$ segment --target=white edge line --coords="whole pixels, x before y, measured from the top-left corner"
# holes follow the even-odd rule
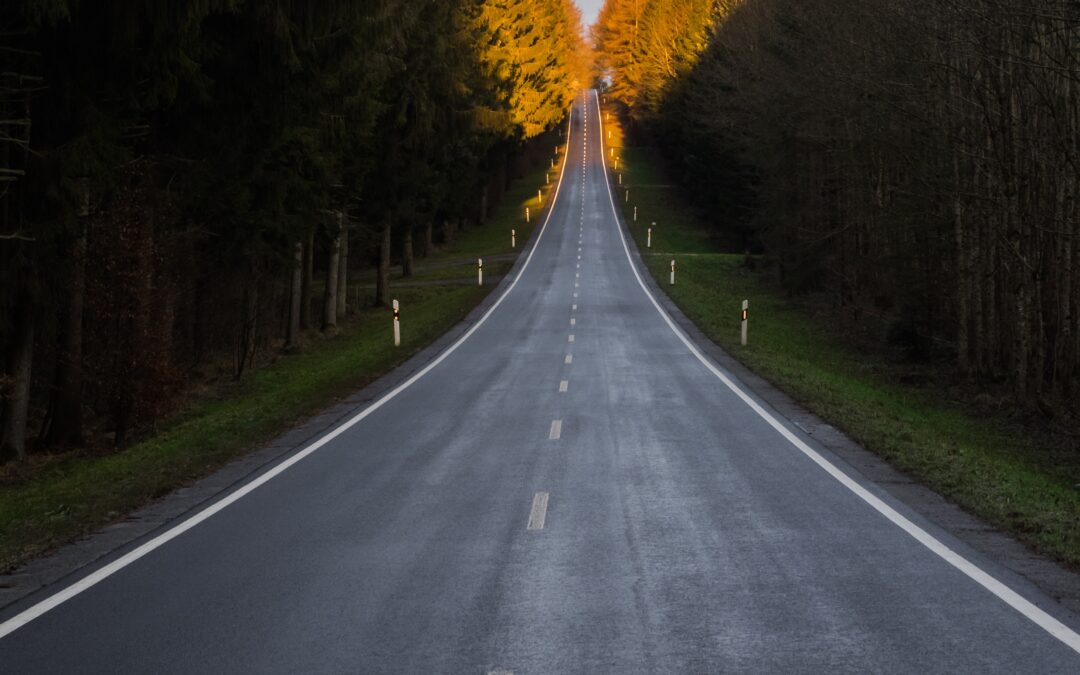
[[[617,230],[632,271],[639,285],[668,326],[699,361],[782,436],[844,486],[928,549],[1076,652],[1080,654],[1080,636],[1076,632],[958,553],[874,495],[796,436],[707,359],[693,343],[674,323],[658,302],[638,273],[619,223],[619,216],[614,203],[606,167],[606,156],[601,152],[602,168],[610,204],[616,220]],[[601,128],[600,141],[602,151],[604,147],[602,128],[603,124],[596,90],[592,90]]]
[[[564,161],[556,187],[543,223],[534,244],[517,275],[506,290],[480,318],[459,339],[423,368],[356,415],[303,449],[224,497],[113,561],[22,611],[0,624],[1,639],[90,588],[209,518],[276,477],[367,417],[440,364],[477,330],[511,293],[523,275],[537,249],[555,208],[568,162]],[[572,131],[573,105],[571,105],[567,125],[567,139]]]

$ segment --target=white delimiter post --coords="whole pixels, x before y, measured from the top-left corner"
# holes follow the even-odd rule
[[[538,189],[538,204],[542,204],[542,189]]]
[[[514,229],[512,229],[511,232],[511,246],[512,248],[516,248],[516,233]]]
[[[530,221],[530,208],[526,207],[525,211],[526,221],[528,224]]]
[[[651,235],[652,229],[650,226],[647,231],[647,248],[651,248]]]
[[[628,204],[629,196],[630,193],[628,188],[625,193],[625,202],[627,202]]]
[[[395,347],[400,346],[400,333],[399,310],[399,301],[395,298],[392,302],[393,312],[393,323],[394,343]]]
[[[675,284],[675,261],[673,258],[671,261],[670,284],[673,285]]]
[[[620,172],[618,179],[618,183],[621,187],[622,183],[622,175]]]
[[[482,258],[478,258],[478,285],[482,285],[483,281],[483,277]]]
[[[748,323],[748,300],[744,300],[742,303],[741,324],[741,343],[744,347],[747,345]]]
[[[639,207],[635,206],[633,212],[633,221],[636,222],[637,220],[637,214],[638,208]]]

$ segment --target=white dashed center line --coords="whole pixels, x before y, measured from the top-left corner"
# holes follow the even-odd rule
[[[542,530],[545,524],[546,514],[549,496],[549,492],[537,492],[534,496],[527,527],[528,530]]]
[[[559,440],[561,436],[562,420],[553,420],[549,432],[549,440]]]

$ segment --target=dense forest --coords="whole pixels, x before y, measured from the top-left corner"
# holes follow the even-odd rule
[[[720,237],[737,250],[764,251],[790,291],[828,293],[846,322],[879,325],[879,342],[908,350],[913,357],[951,364],[960,378],[1009,390],[1016,400],[1052,414],[1075,409],[1080,397],[1080,52],[1080,5],[1070,0],[939,0],[932,2],[873,0],[607,0],[593,33],[600,68],[612,95],[625,105],[634,129],[667,151],[684,182],[712,217]]]
[[[200,362],[230,358],[237,379],[250,367],[256,350],[295,348],[301,331],[332,331],[357,300],[344,294],[349,268],[378,266],[376,293],[360,302],[386,303],[391,256],[405,264],[479,219],[509,182],[523,148],[557,126],[588,74],[578,12],[569,0],[184,0],[83,2],[72,0],[6,0],[0,7],[0,389],[0,457],[23,457],[31,450],[79,446],[91,425],[118,447],[130,442],[131,432],[166,411]]]

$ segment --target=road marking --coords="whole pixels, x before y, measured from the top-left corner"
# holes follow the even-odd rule
[[[559,387],[559,391],[560,393],[564,393],[568,391],[568,381],[566,380],[561,380],[560,383]]]
[[[575,341],[575,337],[574,334],[570,334],[568,338],[568,342],[573,342]]]
[[[578,297],[578,293],[576,291],[573,295],[574,298],[577,298]]]
[[[617,230],[634,277],[658,313],[672,331],[697,359],[701,363],[767,423],[796,448],[846,488],[933,553],[980,585],[1054,637],[1080,654],[1080,635],[1064,624],[976,565],[898,512],[826,459],[783,425],[779,420],[759,404],[737,384],[709,361],[693,343],[676,325],[643,281],[634,263],[620,225]],[[612,212],[618,224],[619,218],[614,202],[606,169],[606,160],[602,158],[603,173]],[[598,97],[595,103],[599,111]]]
[[[575,288],[579,288],[579,283],[577,282],[575,282],[574,286]]]
[[[537,235],[536,245],[532,247],[519,272],[503,293],[467,331],[431,362],[367,407],[304,448],[213,503],[107,564],[13,616],[0,624],[1,639],[97,584],[218,513],[295,465],[373,413],[443,362],[483,325],[490,316],[505,300],[517,285],[527,268],[549,223],[565,174],[566,162],[564,162],[543,223]],[[572,130],[572,107],[567,124],[567,138]]]
[[[550,427],[549,434],[549,440],[556,440],[560,439],[561,435],[562,421],[560,420],[553,420]]]
[[[549,496],[549,492],[537,492],[534,496],[527,526],[527,530],[542,530],[545,524],[547,507]]]
[[[576,304],[572,304],[572,311],[576,311],[577,309],[577,304],[575,303]]]
[[[565,357],[564,362],[566,364],[571,364],[573,359],[573,355],[568,353]]]
[[[576,319],[572,317],[571,319],[570,317],[570,322],[571,326],[577,325],[576,324]]]

